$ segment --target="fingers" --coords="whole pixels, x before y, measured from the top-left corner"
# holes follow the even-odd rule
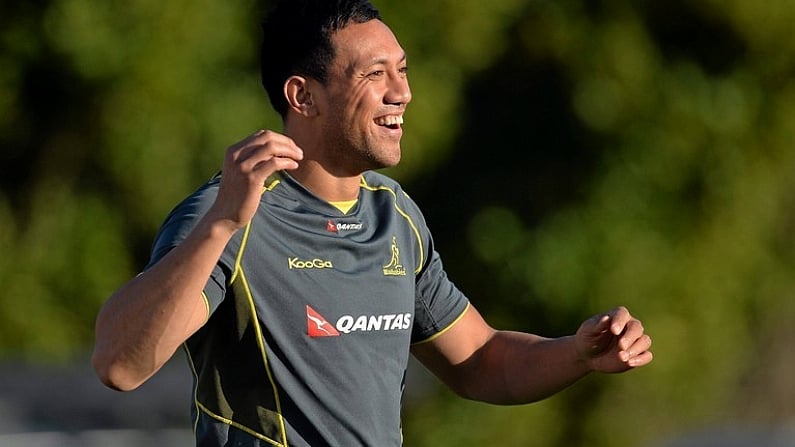
[[[594,369],[605,372],[620,372],[647,364],[652,361],[653,356],[650,350],[652,342],[651,337],[646,334],[642,322],[631,315],[625,307],[617,307],[609,312],[597,315],[585,322],[582,327],[583,343],[587,343],[588,351],[593,362]]]
[[[624,331],[627,324],[634,319],[626,308],[621,306],[614,309],[608,313],[608,317],[609,317],[611,321],[610,330],[613,335],[619,336]]]
[[[624,332],[627,325],[633,318],[625,307],[618,307],[605,314],[599,314],[592,317],[584,323],[595,334],[600,334],[609,331],[612,335],[619,336]]]
[[[221,220],[231,222],[233,228],[240,228],[252,219],[259,205],[264,183],[268,177],[279,170],[296,169],[299,161],[303,159],[303,152],[291,138],[276,132],[260,130],[229,147],[226,151],[219,192],[210,215]]]
[[[652,361],[653,355],[650,350],[652,341],[648,335],[643,334],[633,343],[625,349],[619,352],[619,358],[631,367],[636,367],[645,365]]]
[[[644,366],[650,363],[653,359],[653,353],[650,351],[646,351],[641,354],[630,358],[627,362],[630,367],[634,368]]]
[[[633,317],[625,307],[618,307],[609,313],[611,322],[610,327],[610,332],[618,338],[617,343],[619,359],[627,364],[631,367],[643,366],[651,361],[653,356],[650,350],[652,342],[650,335],[645,334],[645,330],[641,321]]]
[[[229,148],[227,152],[227,168],[232,169],[247,175],[254,174],[258,180],[266,178],[274,172],[283,169],[294,169],[298,167],[298,163],[303,157],[303,152],[292,139],[280,133],[264,130],[259,130],[252,135]]]

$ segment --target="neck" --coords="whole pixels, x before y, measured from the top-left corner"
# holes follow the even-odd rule
[[[327,171],[321,164],[314,160],[308,160],[304,159],[296,170],[290,171],[290,175],[303,185],[307,189],[320,198],[328,202],[332,202],[354,200],[358,198],[359,191],[361,180],[361,175],[349,176],[338,176]]]
[[[290,171],[290,175],[318,197],[328,202],[333,202],[354,200],[358,198],[361,179],[361,171],[343,166],[339,159],[329,152],[324,135],[312,120],[303,119],[299,116],[288,116],[284,123],[284,133],[293,139],[298,146],[303,150],[304,158],[300,161],[297,169]]]

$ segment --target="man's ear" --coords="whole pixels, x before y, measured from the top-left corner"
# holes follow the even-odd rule
[[[305,77],[294,75],[287,79],[284,86],[284,93],[288,104],[288,108],[301,115],[307,117],[312,117],[317,115],[317,109],[314,104],[310,88],[310,84]]]

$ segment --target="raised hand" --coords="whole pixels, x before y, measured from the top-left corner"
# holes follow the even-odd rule
[[[253,217],[257,209],[266,179],[278,170],[295,170],[303,156],[303,152],[292,139],[282,134],[268,130],[259,130],[250,136],[230,146],[226,151],[219,193],[210,212],[215,217],[229,222],[233,231],[246,225]]]

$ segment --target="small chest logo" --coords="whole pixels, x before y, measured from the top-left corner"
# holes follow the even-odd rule
[[[383,266],[383,272],[384,276],[406,276],[407,272],[400,262],[400,251],[395,236],[393,236],[391,246],[391,253],[389,262]]]
[[[357,231],[362,229],[364,225],[360,222],[352,223],[341,223],[328,220],[326,224],[326,229],[328,232],[335,233],[339,234],[340,233],[352,231]]]

